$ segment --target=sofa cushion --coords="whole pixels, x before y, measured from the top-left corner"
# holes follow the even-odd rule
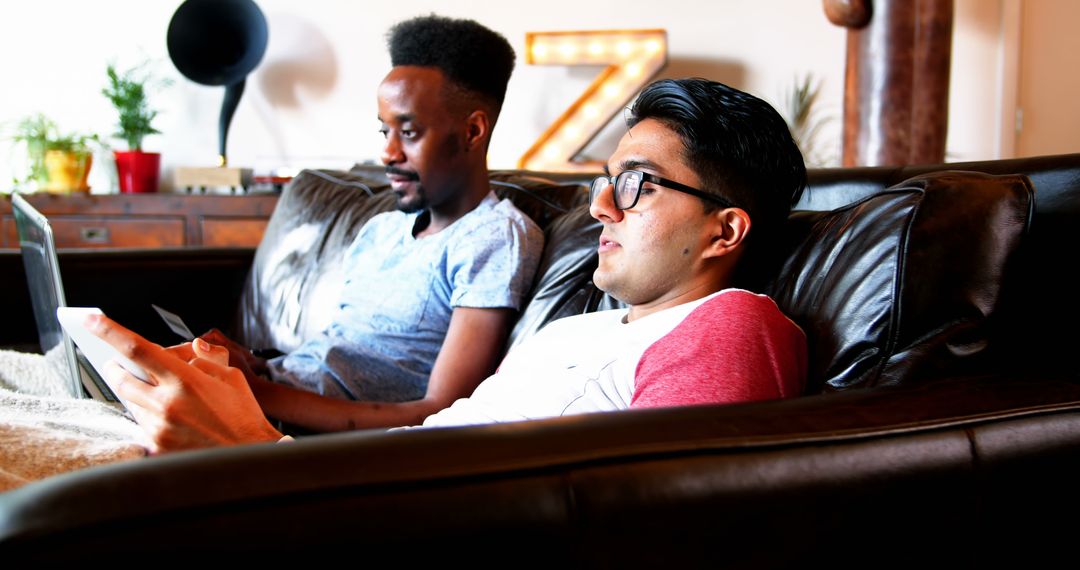
[[[517,208],[527,215],[542,229],[546,230],[551,223],[574,207],[588,202],[588,186],[575,181],[558,181],[539,175],[515,171],[492,171],[489,177],[493,188],[499,197],[511,199]]]
[[[1034,195],[1028,178],[1016,175],[996,176],[966,172],[943,172],[916,177],[846,207],[824,212],[794,212],[789,223],[790,254],[769,292],[783,310],[807,331],[809,345],[808,392],[866,386],[898,384],[914,377],[924,381],[941,375],[971,372],[984,363],[993,332],[991,319],[998,307],[1003,273],[1015,260],[1014,254],[1027,228]]]
[[[508,347],[512,347],[533,334],[550,322],[565,317],[594,311],[621,307],[625,305],[600,290],[593,284],[592,277],[598,263],[597,249],[602,228],[601,223],[590,216],[588,203],[582,203],[553,222],[545,231],[545,247],[529,299],[508,339]]]
[[[1061,245],[1074,242],[1075,218],[1080,208],[1080,153],[1001,160],[990,160],[963,163],[876,167],[812,169],[808,172],[810,186],[799,203],[798,209],[824,211],[842,207],[916,175],[939,171],[946,167],[956,170],[984,172],[990,174],[1025,174],[1031,181],[1037,197],[1028,235],[1021,246],[1022,265],[1006,277],[1002,293],[1004,301],[1000,305],[996,328],[1020,332],[1009,339],[1008,350],[999,352],[996,373],[1008,372],[1029,375],[1048,374],[1069,377],[1075,375],[1075,364],[1060,355],[1069,354],[1075,345],[1075,335],[1060,334],[1061,323],[1080,322],[1080,304],[1072,294],[1047,294],[1048,290],[1070,291],[1076,281],[1072,276],[1069,263],[1062,263]]]
[[[242,294],[236,330],[240,343],[256,348],[276,348],[285,352],[295,349],[306,338],[313,336],[325,328],[334,313],[342,282],[341,257],[361,226],[374,215],[394,207],[395,200],[386,181],[352,172],[304,170],[291,181],[280,198],[258,248]]]

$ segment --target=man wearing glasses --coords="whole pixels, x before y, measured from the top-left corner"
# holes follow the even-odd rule
[[[522,420],[629,408],[738,402],[794,396],[801,392],[806,372],[805,334],[779,311],[771,299],[734,286],[751,280],[770,263],[779,228],[804,188],[806,175],[802,157],[783,120],[766,102],[724,85],[701,79],[655,81],[643,91],[633,107],[628,130],[601,176],[590,186],[591,215],[603,223],[594,282],[600,288],[629,305],[629,309],[592,313],[555,321],[507,354],[497,373],[483,382],[472,395],[427,418],[424,427]],[[228,367],[224,349],[198,341],[192,346],[162,350],[102,317],[88,323],[93,331],[141,364],[157,381],[156,387],[138,381],[116,366],[109,372],[124,398],[144,409],[145,427],[161,450],[282,440],[282,435],[268,423],[239,371]]]

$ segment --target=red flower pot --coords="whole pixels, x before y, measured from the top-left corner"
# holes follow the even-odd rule
[[[160,153],[148,153],[140,151],[114,151],[115,160],[117,168],[120,193],[152,193],[157,191],[160,165]]]

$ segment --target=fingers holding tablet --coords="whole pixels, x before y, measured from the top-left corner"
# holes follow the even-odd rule
[[[68,307],[57,308],[58,321],[77,346],[81,349],[94,368],[104,377],[105,364],[111,360],[115,361],[133,376],[145,382],[151,382],[143,367],[118,349],[117,344],[128,354],[136,355],[140,352],[131,348],[137,339],[145,342],[149,342],[109,320],[98,308]]]

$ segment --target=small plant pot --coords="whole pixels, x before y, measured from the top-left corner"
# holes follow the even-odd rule
[[[46,171],[45,191],[54,193],[89,192],[89,187],[87,182],[90,169],[92,165],[92,154],[88,152],[78,152],[62,150],[47,150],[44,155],[44,164]]]
[[[119,187],[121,193],[150,193],[157,192],[160,166],[160,153],[148,153],[140,151],[113,151],[117,168]]]

